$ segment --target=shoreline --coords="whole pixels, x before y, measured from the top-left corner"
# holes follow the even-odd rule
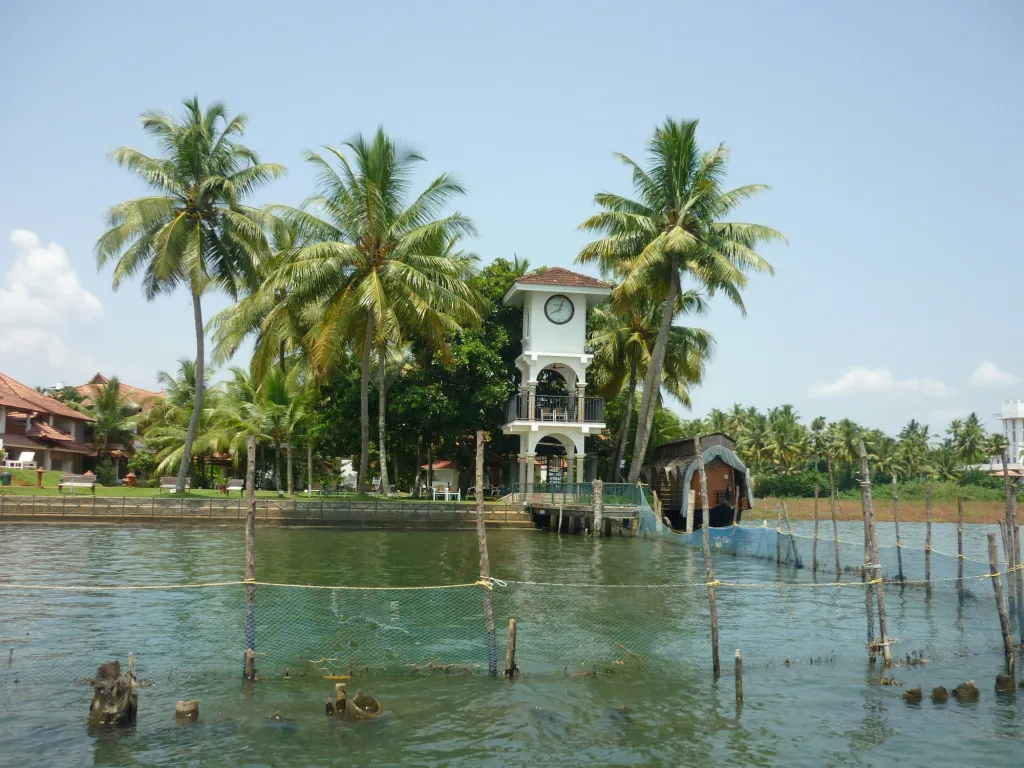
[[[965,501],[964,506],[964,524],[980,524],[991,525],[1005,519],[1005,503],[1001,501]],[[900,500],[899,506],[901,523],[926,523],[925,500]],[[788,498],[784,500],[791,520],[813,520],[814,498]],[[958,515],[957,502],[932,500],[932,523],[956,523]],[[836,518],[840,521],[859,521],[863,519],[860,500],[837,499]],[[756,498],[755,509],[744,512],[744,519],[767,519],[775,514],[776,504],[781,500],[774,497]],[[891,521],[894,516],[891,500],[873,500],[874,514],[879,521]],[[819,520],[831,520],[828,496],[819,498]],[[1017,524],[1024,524],[1019,518]]]

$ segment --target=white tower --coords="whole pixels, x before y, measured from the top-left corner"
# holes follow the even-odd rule
[[[594,357],[586,344],[586,317],[588,308],[598,303],[610,294],[612,286],[591,277],[556,267],[519,278],[504,298],[504,304],[523,307],[522,354],[515,360],[520,376],[520,389],[509,402],[504,433],[520,435],[518,486],[529,494],[536,479],[538,447],[550,457],[542,470],[546,482],[570,482],[574,465],[577,483],[583,482],[585,435],[598,433],[604,428],[603,399],[586,396],[586,369]]]
[[[1008,464],[1013,465],[1024,463],[1024,399],[1003,401],[1001,414],[996,414],[995,418],[1001,421],[1008,444],[1007,453]]]

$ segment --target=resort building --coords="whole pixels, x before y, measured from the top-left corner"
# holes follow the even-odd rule
[[[7,453],[6,464],[18,468],[34,469],[39,467],[67,472],[81,472],[83,457],[95,456],[96,451],[87,442],[86,429],[95,419],[33,389],[0,372],[0,442]]]
[[[1020,469],[1024,459],[1024,400],[1020,399],[1003,401],[1001,413],[995,414],[994,418],[1002,423],[1002,430],[1008,444],[1007,451],[1008,466],[1014,469]],[[996,456],[992,458],[994,468],[1002,469],[1000,457]]]
[[[151,391],[135,386],[119,382],[119,390],[122,397],[138,406],[139,412],[146,412],[161,400],[166,398],[165,393]],[[86,407],[91,407],[93,399],[99,391],[109,383],[110,379],[102,374],[97,372],[87,383],[74,387],[82,399],[82,404]]]
[[[519,436],[518,484],[529,492],[535,482],[557,483],[584,482],[585,437],[599,434],[605,426],[603,399],[586,395],[586,371],[594,356],[586,341],[586,311],[611,293],[611,285],[557,266],[518,278],[503,300],[506,305],[523,307],[522,352],[515,361],[519,374],[520,388],[508,403],[503,433]]]

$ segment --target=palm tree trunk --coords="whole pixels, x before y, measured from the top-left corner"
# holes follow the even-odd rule
[[[386,383],[385,379],[386,345],[382,343],[379,351],[378,360],[378,418],[380,476],[381,480],[380,491],[386,497],[389,492],[389,485],[385,443],[386,439]]]
[[[307,462],[308,490],[312,493],[313,477],[313,442],[311,438],[307,438]]]
[[[427,449],[427,489],[429,493],[433,486],[433,445],[432,439],[428,442]]]
[[[679,287],[679,256],[672,256],[670,268],[670,286],[665,302],[660,326],[644,383],[633,454],[627,482],[637,483],[649,440],[658,398],[654,396],[660,388],[663,365],[667,346],[667,340],[674,315],[675,305]]]
[[[294,494],[293,467],[293,446],[290,440],[286,447],[287,455],[286,453],[287,465],[287,485],[289,494]]]
[[[413,494],[415,498],[419,498],[422,475],[422,463],[423,441],[422,434],[417,437],[416,469],[413,487]]]
[[[186,434],[181,460],[176,481],[176,493],[184,493],[187,474],[192,462],[192,448],[201,415],[205,372],[205,346],[204,331],[200,295],[193,285],[192,293],[197,355],[195,374],[196,378],[193,408]]]
[[[281,466],[283,454],[282,445],[279,441],[276,445],[275,468],[276,481],[275,484],[279,494],[283,489],[283,471]]]
[[[616,440],[617,444],[611,470],[608,474],[608,482],[621,482],[621,464],[625,451],[635,403],[635,396],[637,380],[637,362],[635,353],[632,357],[626,404],[626,409],[623,415],[623,419],[618,436]]]
[[[359,490],[368,491],[369,481],[368,475],[369,469],[369,442],[370,438],[369,411],[369,379],[373,337],[374,333],[375,315],[372,311],[368,313],[366,333],[364,342],[361,379],[360,405],[361,409],[361,440],[358,479]]]

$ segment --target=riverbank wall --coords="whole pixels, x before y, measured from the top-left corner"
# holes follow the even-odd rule
[[[111,498],[65,495],[60,497],[40,496],[0,496],[0,523],[101,524],[198,524],[219,525],[244,524],[248,512],[245,498],[225,499],[172,496],[145,498]],[[445,530],[476,529],[476,504],[471,502],[429,503],[332,500],[328,497],[306,501],[257,498],[256,503],[256,522],[260,525],[289,526],[324,526],[348,528],[428,529]],[[529,514],[518,504],[491,504],[485,506],[485,522],[488,526],[533,529]]]

